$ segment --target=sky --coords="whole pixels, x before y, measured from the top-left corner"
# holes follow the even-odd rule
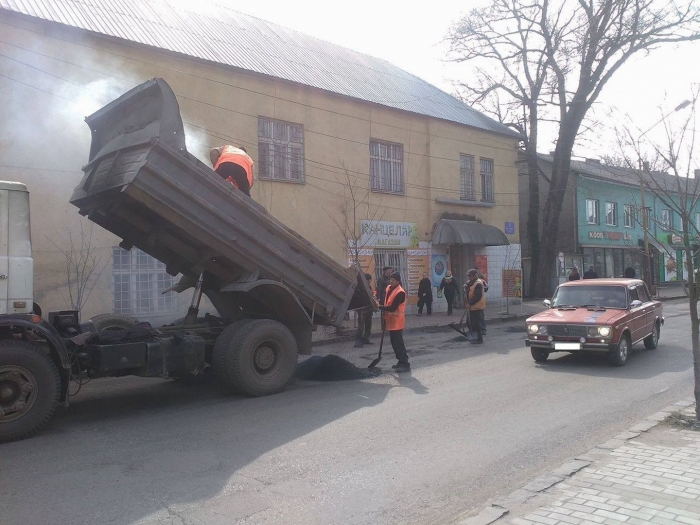
[[[468,81],[470,70],[469,65],[452,63],[447,60],[448,47],[444,40],[450,26],[475,7],[483,5],[484,1],[466,0],[438,0],[431,2],[408,0],[356,0],[350,2],[307,0],[258,0],[251,2],[236,0],[212,0],[217,3],[323,40],[386,60],[454,95],[454,81]],[[680,103],[691,96],[691,84],[700,82],[700,70],[696,56],[699,43],[663,48],[647,56],[639,55],[627,63],[607,86],[594,110],[598,125],[574,151],[577,156],[599,157],[605,154],[614,154],[616,149],[614,128],[629,118],[630,126],[644,132]],[[662,140],[664,126],[658,125],[645,136],[652,140]],[[551,132],[540,144],[540,152],[550,152],[554,136]],[[684,115],[671,115],[677,120]]]

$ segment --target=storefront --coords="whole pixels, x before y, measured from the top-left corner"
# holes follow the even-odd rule
[[[601,230],[599,231],[588,231],[585,239],[581,239],[582,266],[579,270],[583,273],[592,265],[600,278],[623,277],[626,269],[632,267],[635,271],[636,277],[645,279],[646,273],[644,247],[632,234],[625,232]],[[650,251],[654,248],[650,245]]]

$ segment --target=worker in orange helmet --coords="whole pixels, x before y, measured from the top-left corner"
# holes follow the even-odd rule
[[[244,148],[228,145],[210,149],[210,159],[214,168],[214,171],[235,187],[250,197],[250,190],[253,184],[253,161]]]

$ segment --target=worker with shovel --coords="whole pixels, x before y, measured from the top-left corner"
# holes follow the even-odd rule
[[[391,344],[398,362],[391,367],[397,372],[410,372],[411,368],[403,338],[403,331],[405,324],[405,316],[406,294],[401,285],[401,278],[399,272],[394,272],[390,274],[389,284],[386,290],[384,305],[379,305],[375,298],[375,302],[379,310],[381,310],[385,323],[385,330],[389,331]],[[380,345],[380,355],[376,362],[381,358],[381,347],[383,340],[383,330]]]

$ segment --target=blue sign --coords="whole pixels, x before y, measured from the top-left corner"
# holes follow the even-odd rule
[[[445,275],[447,268],[447,255],[432,255],[431,265],[432,281],[434,287],[439,287],[442,280]]]
[[[514,234],[515,232],[515,223],[513,222],[505,222],[505,234]]]

